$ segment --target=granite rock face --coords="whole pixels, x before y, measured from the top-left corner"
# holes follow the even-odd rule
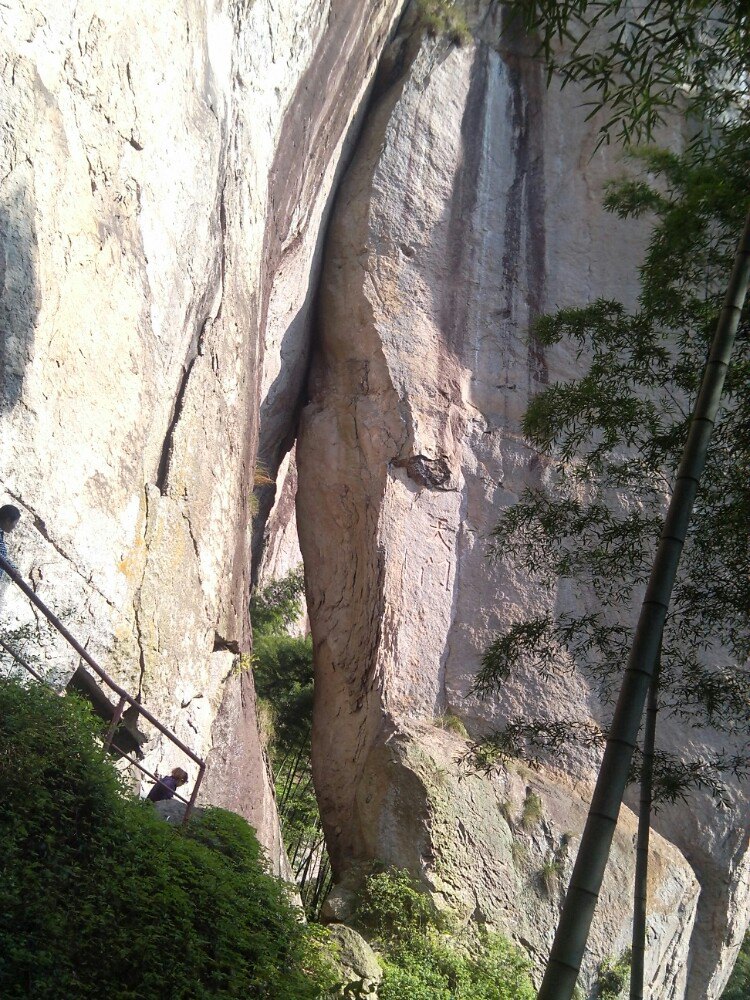
[[[291,427],[306,363],[310,304],[330,194],[354,136],[380,51],[402,4],[399,0],[280,0],[180,0],[168,6],[133,0],[102,5],[91,0],[22,0],[0,9],[1,133],[0,160],[0,365],[0,489],[25,515],[10,548],[19,568],[111,673],[210,763],[203,798],[241,811],[253,822],[279,868],[281,854],[275,805],[257,733],[252,677],[237,670],[239,656],[250,644],[247,608],[250,573],[251,507],[261,408],[272,409],[279,454]],[[41,632],[48,667],[62,683],[75,666],[68,652]],[[154,770],[185,764],[171,746],[153,738],[145,762]],[[10,591],[4,606],[8,628],[37,622]]]
[[[522,441],[519,420],[534,390],[574,373],[576,358],[562,349],[543,350],[527,329],[539,312],[601,296],[633,302],[645,231],[642,224],[617,220],[601,211],[604,181],[625,169],[614,149],[596,149],[596,123],[584,123],[579,93],[549,90],[527,46],[502,35],[501,12],[495,4],[469,3],[477,43],[458,48],[443,39],[415,39],[405,28],[384,56],[376,104],[339,195],[328,239],[320,296],[320,336],[297,448],[299,483],[297,516],[307,576],[309,613],[317,657],[313,760],[316,784],[335,870],[341,880],[372,856],[406,863],[428,883],[441,875],[435,859],[460,844],[467,887],[480,893],[483,919],[498,922],[539,954],[546,952],[554,908],[521,927],[526,891],[522,878],[504,887],[485,873],[510,864],[508,840],[485,828],[486,809],[467,802],[455,822],[430,823],[435,802],[413,758],[424,742],[411,728],[450,710],[476,735],[515,715],[604,719],[606,714],[585,677],[577,673],[545,683],[532,674],[517,676],[495,700],[479,701],[470,690],[490,633],[545,606],[546,597],[520,572],[486,562],[486,540],[500,510],[546,474],[545,460]],[[665,862],[656,864],[650,933],[658,942],[648,971],[659,998],[717,998],[726,979],[726,962],[748,921],[746,800],[735,787],[733,809],[719,814],[710,799],[691,800],[690,810],[661,810],[656,820]],[[590,752],[580,751],[567,778],[554,773],[539,776],[558,805],[555,832],[579,833],[597,762]],[[625,843],[633,828],[633,815],[624,809],[619,871],[608,891],[612,910],[600,919],[586,969],[624,943],[630,870]],[[396,747],[404,747],[388,781],[379,776]],[[475,795],[489,802],[499,794],[489,781]],[[686,734],[674,726],[667,739],[680,747]],[[714,737],[690,732],[693,747]],[[443,763],[434,757],[452,782],[456,766]],[[555,602],[571,599],[561,587]]]
[[[540,709],[602,717],[596,695],[578,674],[550,685],[522,675],[494,701],[478,702],[470,693],[480,651],[494,628],[545,605],[525,576],[486,564],[485,539],[500,509],[546,473],[544,461],[522,442],[518,422],[534,389],[575,371],[575,357],[542,349],[527,334],[529,320],[543,310],[601,295],[632,300],[644,230],[601,213],[602,184],[622,169],[615,150],[599,149],[574,92],[549,92],[527,45],[503,35],[499,3],[466,0],[475,42],[461,47],[422,34],[404,0],[176,0],[169,7],[137,0],[20,0],[0,8],[0,502],[15,502],[24,516],[9,548],[22,573],[114,676],[209,762],[202,800],[238,810],[256,826],[277,871],[286,872],[270,776],[256,722],[247,610],[250,581],[268,582],[298,565],[294,492],[316,654],[315,773],[330,849],[342,887],[331,913],[342,919],[349,876],[373,856],[411,867],[447,907],[511,934],[542,959],[559,905],[559,885],[539,873],[569,864],[595,762],[583,752],[568,777],[555,772],[458,780],[460,741],[432,727],[434,718],[450,710],[476,734],[512,715]],[[735,788],[733,809],[719,816],[708,802],[659,816],[653,877],[651,984],[661,998],[717,998],[748,917],[747,799]],[[625,809],[591,963],[625,945],[632,816]],[[10,588],[0,596],[4,630],[41,653],[42,667],[62,686],[77,663]],[[147,767],[163,772],[186,762],[144,724]],[[521,822],[528,793],[543,800],[543,819],[527,830]]]

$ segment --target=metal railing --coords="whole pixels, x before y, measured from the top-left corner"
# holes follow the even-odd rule
[[[56,630],[91,668],[103,683],[118,696],[119,700],[114,709],[114,714],[104,739],[105,750],[113,746],[113,739],[126,706],[131,705],[163,735],[194,762],[198,765],[198,774],[189,800],[175,792],[173,796],[187,805],[182,823],[187,823],[193,811],[205,770],[205,762],[197,755],[170,730],[112,679],[77,640],[57,616],[51,611],[26,582],[11,563],[0,555],[0,568],[39,610]],[[0,646],[37,679],[44,682],[44,678],[1,639]],[[114,744],[114,748],[140,770],[159,784],[160,779],[147,770],[137,759],[125,753]]]

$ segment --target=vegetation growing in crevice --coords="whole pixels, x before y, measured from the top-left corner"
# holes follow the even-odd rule
[[[0,680],[0,955],[0,994],[7,1000],[31,996],[43,1000],[65,997],[126,1000],[138,997],[175,1000],[252,997],[279,1000],[316,1000],[331,995],[337,981],[322,954],[322,933],[302,925],[282,883],[267,874],[255,833],[240,816],[211,808],[183,830],[159,819],[152,804],[132,799],[96,737],[100,723],[76,696],[59,697],[43,685]]]
[[[461,718],[448,709],[443,713],[435,717],[433,723],[436,727],[451,732],[464,739],[468,739],[468,734],[465,726]]]
[[[534,990],[528,975],[530,964],[522,952],[499,935],[484,933],[473,941],[450,938],[448,917],[437,912],[428,895],[420,890],[407,871],[392,869],[366,878],[356,918],[359,925],[380,951],[385,976],[377,994],[382,1000],[533,1000]]]
[[[432,37],[446,37],[455,44],[461,46],[468,43],[472,37],[464,11],[456,0],[416,0],[417,10],[417,23]]]
[[[540,821],[543,815],[543,808],[541,798],[529,789],[527,791],[523,806],[521,820],[521,826],[524,830],[529,831],[533,829]]]
[[[515,868],[521,870],[528,859],[528,847],[522,842],[520,840],[514,839],[511,844],[511,857]]]
[[[304,584],[301,567],[267,586],[252,598],[250,608],[254,634],[252,659],[258,703],[259,724],[263,731],[274,774],[278,807],[286,850],[308,915],[314,917],[330,885],[330,870],[312,778],[311,745],[313,685],[312,643],[309,636],[290,635],[290,631],[302,614]]]
[[[616,959],[606,959],[600,964],[595,985],[595,995],[598,1000],[620,1000],[629,984],[630,978],[631,956],[629,949]]]

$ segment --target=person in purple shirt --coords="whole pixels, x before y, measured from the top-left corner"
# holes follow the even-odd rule
[[[188,775],[182,768],[176,767],[170,775],[160,778],[150,791],[147,797],[148,800],[154,802],[169,800],[173,798],[177,788],[185,784],[188,779]]]

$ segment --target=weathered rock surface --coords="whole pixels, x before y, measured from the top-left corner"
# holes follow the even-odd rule
[[[450,708],[476,733],[512,714],[548,709],[602,715],[594,694],[580,675],[549,686],[522,675],[493,703],[469,695],[479,653],[493,628],[543,605],[525,577],[486,565],[484,539],[499,509],[546,472],[519,437],[519,418],[534,387],[573,371],[575,358],[541,350],[525,331],[540,310],[598,295],[632,296],[643,230],[601,213],[602,182],[621,168],[612,149],[597,152],[574,93],[547,94],[541,71],[520,47],[501,49],[499,4],[470,0],[471,24],[483,43],[460,48],[418,36],[409,20],[381,65],[362,142],[341,192],[328,244],[318,332],[314,320],[317,278],[333,194],[354,147],[379,58],[405,0],[175,0],[168,13],[146,0],[60,0],[23,0],[0,8],[0,491],[25,513],[10,548],[19,568],[110,671],[209,762],[203,800],[237,809],[256,826],[277,870],[285,870],[273,793],[257,729],[253,683],[239,655],[249,649],[248,581],[282,575],[298,561],[291,504],[296,474],[292,446],[314,332],[319,334],[299,449],[299,512],[318,670],[315,740],[316,777],[334,863],[340,876],[373,855],[411,866],[452,907],[503,928],[541,955],[547,946],[558,898],[541,891],[533,875],[581,816],[594,762],[582,753],[571,783],[552,773],[528,779],[544,798],[547,819],[534,833],[515,831],[523,791],[520,775],[456,782],[450,740],[423,723]],[[690,1000],[717,997],[748,916],[747,800],[737,788],[734,809],[719,817],[708,804],[660,815],[651,932],[656,943],[651,976],[665,998],[682,996],[685,969]],[[625,811],[594,958],[624,942],[626,858],[633,818]],[[77,664],[10,590],[1,608],[7,628],[30,627],[48,672],[62,683]],[[186,763],[144,725],[151,739],[145,764],[159,773]],[[696,892],[691,867],[702,886],[690,951]],[[514,865],[511,834],[528,852]],[[521,917],[529,892],[539,919]],[[262,484],[257,457],[278,487]]]
[[[511,769],[491,781],[466,771],[460,760],[468,745],[462,739],[430,726],[410,724],[402,726],[368,755],[356,801],[369,852],[386,862],[422,874],[438,904],[460,918],[500,932],[520,943],[534,960],[537,970],[544,965],[559,917],[562,889],[569,879],[577,847],[577,836],[585,821],[586,803],[572,783],[521,768]],[[682,956],[695,916],[699,886],[679,851],[655,834],[651,854],[650,889],[651,894],[649,996],[662,998],[683,996],[687,970]],[[628,919],[631,906],[633,850],[637,821],[628,811],[618,828],[590,942],[596,957],[619,956],[630,946]],[[589,963],[582,983],[593,986],[593,963]]]
[[[500,509],[545,475],[545,462],[520,439],[520,418],[534,389],[573,372],[576,358],[561,349],[544,351],[528,333],[529,321],[541,311],[602,296],[633,300],[645,230],[602,213],[603,182],[623,168],[610,148],[594,151],[596,124],[584,124],[577,93],[546,91],[542,71],[522,45],[500,44],[500,13],[496,4],[468,3],[481,43],[458,48],[442,40],[397,38],[385,58],[378,100],[339,196],[331,227],[321,289],[320,336],[297,451],[300,483],[297,514],[308,583],[309,612],[316,651],[314,774],[335,868],[340,879],[357,861],[383,856],[437,881],[439,853],[460,845],[466,870],[508,868],[507,839],[484,825],[485,808],[466,810],[461,829],[429,823],[435,789],[427,789],[414,758],[423,738],[410,735],[412,723],[451,709],[477,734],[513,715],[605,718],[595,693],[580,673],[543,683],[534,674],[520,675],[496,699],[481,703],[470,691],[490,632],[544,606],[545,599],[522,573],[486,563],[486,539]],[[673,845],[656,883],[649,935],[663,934],[649,973],[664,997],[716,998],[725,978],[725,959],[747,924],[748,884],[741,876],[747,854],[747,801],[735,788],[735,808],[721,815],[707,798],[691,801],[690,810],[661,810],[656,826]],[[578,833],[596,761],[584,750],[573,763],[572,788],[550,774],[544,780],[562,827]],[[596,933],[590,962],[624,943],[626,858],[632,815],[623,810],[619,880],[609,890],[612,909]],[[524,889],[512,881],[505,887],[490,877],[480,908],[485,920],[503,922],[502,913],[522,911]],[[535,920],[521,934],[539,955],[546,951],[550,923]],[[389,782],[377,777],[396,746],[405,748]],[[694,932],[691,936],[695,891],[691,868],[702,885]],[[674,727],[667,739],[680,746],[686,734]],[[425,833],[415,845],[416,813]],[[713,737],[692,732],[694,747]],[[677,970],[690,970],[687,988]]]
[[[343,972],[346,982],[359,983],[364,990],[368,990],[380,983],[383,973],[374,951],[361,935],[345,924],[331,924],[327,929],[337,949],[336,960]]]
[[[284,0],[274,4],[249,0],[177,0],[166,14],[161,5],[134,0],[103,5],[90,0],[23,0],[0,9],[1,116],[0,181],[1,313],[0,488],[25,514],[13,548],[17,564],[47,602],[65,613],[96,657],[209,762],[204,798],[242,810],[279,863],[278,823],[256,727],[252,678],[235,672],[237,654],[249,646],[250,507],[261,405],[274,411],[274,433],[283,438],[292,425],[309,335],[309,310],[324,221],[337,171],[346,157],[377,61],[402,0]],[[152,771],[185,764],[168,746],[154,739],[146,760]],[[48,663],[65,674],[76,666],[66,651],[48,644]],[[8,621],[33,621],[23,603],[8,595]]]

